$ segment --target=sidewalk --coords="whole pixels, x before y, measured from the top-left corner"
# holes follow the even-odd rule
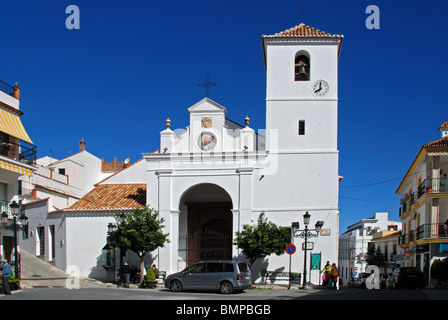
[[[44,288],[65,288],[70,275],[48,263],[38,258],[33,255],[22,250],[21,255],[22,270],[21,279],[21,289]],[[105,282],[98,280],[85,277],[80,277],[79,282],[81,288],[92,288],[100,286],[102,287],[117,288],[116,284]],[[288,284],[269,284],[253,284],[251,290],[288,290]],[[291,283],[291,290],[298,290],[302,286],[297,283]],[[156,289],[164,289],[164,282],[157,283]],[[130,289],[139,289],[138,284],[130,284]],[[311,286],[306,289],[312,290],[322,288],[319,286]],[[140,289],[143,290],[152,290],[150,289]]]

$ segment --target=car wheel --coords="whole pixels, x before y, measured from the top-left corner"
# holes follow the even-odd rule
[[[170,286],[169,287],[172,292],[180,292],[182,289],[182,285],[178,280],[174,280],[170,282]]]
[[[223,294],[229,294],[233,293],[234,289],[232,284],[230,282],[226,281],[224,282],[222,282],[219,287],[219,292]]]

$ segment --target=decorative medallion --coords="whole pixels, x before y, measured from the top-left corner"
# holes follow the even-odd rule
[[[211,128],[212,126],[212,118],[210,117],[202,117],[201,120],[201,127],[204,128]]]
[[[216,137],[213,133],[207,132],[202,132],[199,137],[198,143],[199,147],[202,151],[211,151],[215,148],[216,144]]]

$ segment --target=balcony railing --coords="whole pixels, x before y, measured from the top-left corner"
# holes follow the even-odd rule
[[[446,224],[440,224],[434,223],[432,224],[426,224],[419,226],[416,230],[416,240],[423,239],[445,238],[448,238],[448,225]]]
[[[0,91],[2,91],[7,94],[13,96],[14,92],[14,87],[0,80]]]
[[[420,185],[418,189],[418,199],[422,196],[427,193],[439,193],[448,192],[448,178],[426,178]]]
[[[408,234],[403,234],[399,237],[398,241],[400,245],[407,244],[411,242],[416,241],[423,239],[448,239],[448,223],[432,223],[428,224],[424,224],[420,226],[415,230],[411,230]]]
[[[37,147],[29,143],[20,140],[11,136],[3,135],[0,134],[0,155],[20,161],[27,161],[31,163],[36,160],[37,151]]]
[[[0,200],[0,215],[4,212],[9,216],[7,217],[12,218],[11,209],[9,205],[10,203],[8,201],[4,200]]]

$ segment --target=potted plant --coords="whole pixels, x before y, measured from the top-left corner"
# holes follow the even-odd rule
[[[152,269],[148,269],[146,273],[145,277],[141,285],[142,288],[147,288],[152,289],[156,287],[157,283],[154,271]]]

